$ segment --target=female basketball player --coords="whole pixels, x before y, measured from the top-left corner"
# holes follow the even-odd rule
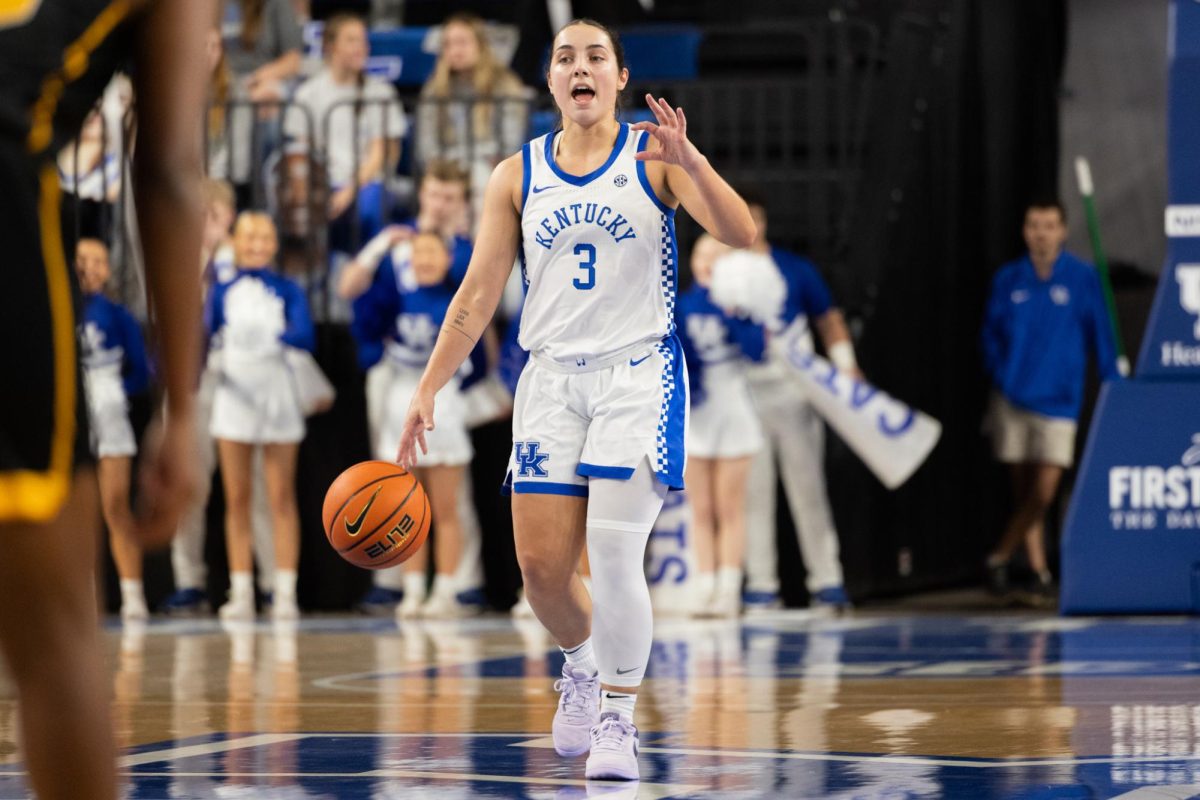
[[[489,181],[475,253],[408,413],[397,457],[402,465],[416,464],[416,446],[434,426],[434,396],[452,377],[492,317],[518,252],[529,284],[519,341],[532,354],[515,394],[510,472],[517,551],[527,596],[538,617],[567,655],[553,729],[556,750],[565,756],[589,752],[587,778],[638,778],[634,705],[650,652],[653,620],[642,561],[649,533],[668,489],[682,487],[687,409],[686,373],[673,323],[676,259],[673,214],[679,204],[717,238],[739,248],[750,245],[756,231],[746,205],[687,139],[685,115],[662,99],[645,98],[657,120],[629,126],[615,119],[617,96],[629,80],[619,40],[599,23],[580,19],[565,26],[554,39],[547,82],[562,117],[562,129],[524,145],[522,152],[500,163]],[[586,540],[592,574],[594,605],[575,571]]]
[[[299,444],[305,433],[304,415],[285,357],[285,347],[313,350],[314,332],[306,298],[298,285],[271,270],[279,246],[272,218],[262,212],[242,212],[235,227],[233,244],[237,275],[228,283],[213,288],[204,314],[209,335],[221,337],[220,380],[214,392],[210,430],[217,442],[226,503],[226,538],[231,580],[230,600],[218,611],[223,620],[245,620],[254,618],[252,535],[250,512],[254,449],[261,444],[275,546],[275,583],[271,616],[280,621],[298,618],[296,583],[299,554],[299,523],[295,492],[295,473]]]
[[[0,295],[0,374],[20,382],[20,391],[0,391],[0,641],[20,702],[21,737],[31,788],[38,798],[116,797],[115,759],[103,655],[97,635],[93,576],[98,509],[81,403],[72,294],[73,277],[62,245],[55,153],[72,137],[115,70],[134,56],[139,128],[134,187],[149,290],[159,339],[168,413],[158,446],[148,446],[142,496],[147,513],[134,521],[134,534],[144,546],[162,545],[169,537],[194,485],[192,392],[198,360],[199,301],[193,273],[179,266],[194,263],[199,252],[201,149],[205,80],[202,34],[215,14],[212,1],[113,4],[107,0],[23,0],[5,3],[0,13],[0,115],[5,120],[0,139],[0,234],[5,244],[5,286]]]
[[[413,236],[410,265],[415,289],[403,292],[394,276],[376,281],[354,304],[353,334],[360,342],[383,341],[388,380],[377,442],[373,443],[376,457],[386,459],[392,455],[405,423],[405,412],[414,395],[457,286],[449,277],[452,256],[442,235],[430,231]],[[426,547],[420,548],[404,565],[404,597],[396,612],[402,618],[459,616],[455,578],[461,552],[461,524],[458,499],[464,472],[474,453],[465,423],[466,406],[456,377],[437,395],[441,424],[427,439],[429,448],[417,475],[428,494],[436,532],[436,574],[432,593],[426,598]]]
[[[129,311],[101,294],[111,272],[107,247],[99,239],[83,238],[76,247],[76,271],[85,302],[81,328],[80,343],[94,454],[98,460],[98,479],[103,516],[108,528],[110,548],[120,581],[121,617],[125,622],[144,621],[149,617],[143,589],[142,550],[133,534],[133,519],[130,504],[131,466],[138,446],[129,416],[129,396],[147,391],[149,372],[141,330]]]
[[[688,435],[688,461],[686,479],[693,516],[693,538],[697,568],[693,614],[735,617],[741,609],[742,568],[746,531],[746,488],[753,455],[763,447],[763,433],[751,398],[745,367],[748,360],[761,360],[766,347],[764,327],[737,317],[715,304],[709,294],[715,263],[729,250],[710,236],[702,234],[693,248],[691,263],[695,284],[679,298],[678,311],[681,336],[685,340],[689,369],[697,372],[703,396],[694,400]]]

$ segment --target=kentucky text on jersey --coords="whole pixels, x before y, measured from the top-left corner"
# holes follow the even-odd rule
[[[580,224],[594,224],[605,229],[613,238],[616,243],[637,237],[633,227],[625,217],[607,205],[602,206],[597,203],[573,203],[554,211],[552,216],[543,217],[539,224],[540,229],[535,234],[536,242],[548,250],[552,248],[556,236],[565,228]]]

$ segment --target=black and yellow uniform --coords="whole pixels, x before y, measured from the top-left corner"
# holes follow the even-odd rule
[[[131,52],[132,22],[146,4],[144,0],[0,0],[0,233],[5,263],[0,268],[0,522],[19,520],[39,522],[54,518],[68,495],[75,465],[89,458],[76,335],[79,295],[69,257],[63,247],[55,154],[77,135],[83,120],[114,73],[128,61]]]

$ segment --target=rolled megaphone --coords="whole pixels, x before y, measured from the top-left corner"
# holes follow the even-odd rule
[[[842,373],[831,363],[805,348],[797,347],[798,337],[790,337],[777,343],[783,346],[787,362],[794,368],[813,407],[862,460],[889,490],[901,486],[925,460],[940,438],[941,424],[935,419],[890,396],[872,385]]]

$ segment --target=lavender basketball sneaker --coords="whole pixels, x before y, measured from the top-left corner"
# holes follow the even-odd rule
[[[577,756],[589,751],[592,727],[597,724],[599,716],[599,700],[600,686],[598,677],[564,664],[561,679],[555,682],[554,689],[561,693],[557,710],[552,725],[552,735],[555,751],[562,756]]]
[[[638,734],[636,726],[620,717],[617,713],[610,711],[601,715],[598,723],[591,731],[591,748],[585,769],[585,779],[639,780],[638,753]]]

